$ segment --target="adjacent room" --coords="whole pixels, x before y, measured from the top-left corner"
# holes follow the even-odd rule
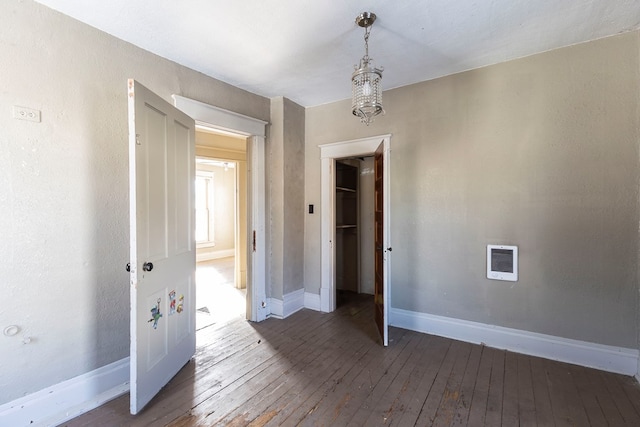
[[[237,317],[246,318],[246,210],[247,191],[246,184],[246,138],[235,135],[216,132],[205,127],[199,127],[196,132],[195,213],[196,273],[196,330]]]
[[[637,0],[495,1],[330,1],[157,2],[149,0],[4,0],[0,5],[0,222],[0,282],[4,298],[0,313],[0,426],[140,425],[635,425],[640,423],[640,12]]]

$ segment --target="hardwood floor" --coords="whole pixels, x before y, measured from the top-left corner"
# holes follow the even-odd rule
[[[128,414],[128,394],[65,424],[69,426],[353,426],[512,426],[605,426],[640,425],[640,388],[633,378],[390,327],[390,343],[388,348],[381,347],[373,320],[373,299],[369,296],[355,296],[333,313],[328,315],[304,309],[284,320],[272,319],[256,324],[237,319],[215,324],[197,331],[198,346],[196,355],[143,411],[135,417]]]
[[[237,317],[242,319],[246,318],[246,289],[236,289],[234,281],[235,269],[235,257],[226,257],[197,263],[196,270],[196,331],[216,323]]]

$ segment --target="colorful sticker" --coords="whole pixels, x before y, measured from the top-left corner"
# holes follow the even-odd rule
[[[176,294],[175,290],[174,290],[169,293],[170,306],[169,309],[169,314],[170,316],[176,313]]]
[[[183,311],[184,299],[184,295],[181,295],[179,299],[179,303],[177,307],[177,312],[180,313]]]
[[[158,322],[162,315],[160,312],[160,305],[161,299],[159,298],[158,297],[156,306],[151,308],[150,313],[151,311],[152,317],[148,322],[153,322],[153,325],[152,325],[154,329],[157,329]]]

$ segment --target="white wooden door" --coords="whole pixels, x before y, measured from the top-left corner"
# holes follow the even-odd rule
[[[130,397],[130,412],[137,414],[179,370],[189,361],[195,352],[195,280],[194,199],[195,165],[194,120],[175,108],[131,78],[128,82],[129,116],[130,212]]]

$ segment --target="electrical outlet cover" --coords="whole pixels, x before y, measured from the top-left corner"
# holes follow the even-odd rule
[[[39,110],[28,108],[27,107],[13,106],[13,116],[15,119],[31,121],[36,122],[41,122],[41,111]]]

